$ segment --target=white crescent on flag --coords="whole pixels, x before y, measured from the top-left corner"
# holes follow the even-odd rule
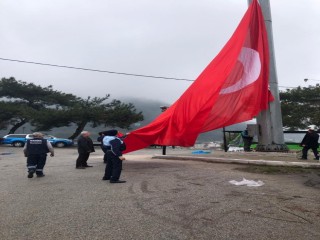
[[[220,94],[226,94],[238,91],[249,85],[257,80],[260,74],[261,70],[261,63],[260,59],[259,54],[260,53],[255,50],[250,48],[243,47],[240,54],[238,59],[243,65],[244,72],[242,77],[239,81],[232,85],[226,88],[223,88],[220,92]]]

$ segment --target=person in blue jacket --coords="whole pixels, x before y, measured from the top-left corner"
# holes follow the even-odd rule
[[[122,163],[125,159],[122,155],[122,150],[123,152],[126,148],[126,147],[125,143],[118,137],[118,131],[116,130],[112,130],[105,132],[105,135],[103,139],[103,146],[106,150],[106,157],[107,163],[105,169],[105,173],[102,179],[103,180],[110,180],[110,183],[125,183],[126,181],[119,180],[120,178],[121,173],[122,169]]]

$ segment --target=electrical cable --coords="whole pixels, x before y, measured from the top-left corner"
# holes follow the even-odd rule
[[[34,62],[21,60],[2,58],[0,58],[0,60],[16,62],[23,63],[40,65],[54,67],[64,68],[80,70],[97,72],[113,74],[123,75],[139,77],[153,78],[164,79],[174,80],[189,81],[194,81],[194,80],[178,78],[169,77],[155,76],[151,75],[137,74],[129,73],[119,72],[104,70],[94,69],[78,67],[69,66],[53,64],[46,63]]]
[[[0,56],[0,60],[7,61],[22,63],[32,64],[45,66],[54,67],[65,68],[78,70],[89,71],[104,73],[114,74],[130,76],[139,77],[151,78],[160,79],[176,80],[185,81],[195,81],[195,80],[179,78],[168,77],[158,76],[149,75],[141,74],[137,74],[120,72],[104,70],[94,69],[78,67],[62,65],[52,64],[46,63],[36,62],[21,60],[14,59],[2,58]],[[277,87],[286,88],[297,88],[295,87],[283,86],[279,86]]]

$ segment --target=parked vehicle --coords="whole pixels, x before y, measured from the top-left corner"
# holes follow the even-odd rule
[[[23,147],[25,145],[26,139],[27,134],[9,134],[5,136],[4,136],[1,142],[3,144],[9,144],[15,147]]]
[[[33,138],[33,135],[31,134],[9,134],[5,136],[4,136],[1,142],[1,144],[9,144],[15,147],[24,147],[25,143],[26,143],[27,139]],[[63,147],[71,146],[73,145],[73,141],[69,139],[59,138],[49,135],[44,135],[44,138],[48,140],[54,147],[62,148]]]
[[[51,135],[44,135],[44,139],[47,139],[52,145],[52,146],[60,148],[64,147],[71,146],[73,145],[73,141],[69,139],[59,138],[56,137]],[[33,136],[32,134],[28,134],[26,137],[26,140],[32,138],[33,138]]]

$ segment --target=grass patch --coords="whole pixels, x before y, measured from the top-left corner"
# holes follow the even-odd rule
[[[247,167],[239,168],[235,168],[235,170],[252,173],[269,174],[290,174],[309,173],[313,173],[320,174],[320,169],[312,169],[297,167],[293,167],[273,166],[249,166]]]
[[[300,144],[296,143],[284,143],[287,145],[288,149],[294,151],[298,151],[302,150],[302,146],[301,148]],[[255,143],[251,145],[251,148],[255,149],[257,145],[256,143]],[[243,148],[243,145],[242,146]]]

